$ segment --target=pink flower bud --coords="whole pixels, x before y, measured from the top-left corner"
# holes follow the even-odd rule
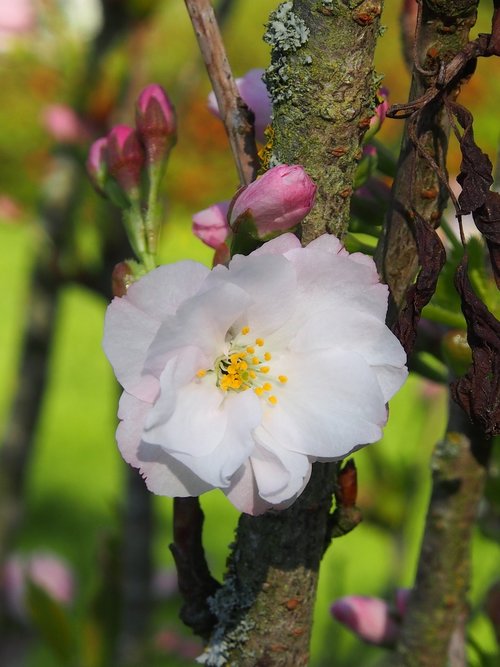
[[[55,600],[65,605],[70,603],[74,596],[74,580],[72,571],[64,560],[55,554],[39,552],[27,557],[16,555],[9,558],[6,562],[3,569],[3,584],[8,609],[12,615],[22,620],[26,620],[28,615],[25,600],[27,582],[28,578]]]
[[[59,104],[47,105],[43,111],[42,118],[43,123],[46,129],[54,140],[63,143],[76,144],[86,140],[88,131],[84,124],[75,111],[66,105]]]
[[[271,122],[272,105],[270,97],[263,79],[264,70],[257,68],[249,71],[241,78],[236,79],[235,83],[243,100],[254,113],[255,137],[261,144],[266,142],[264,131]],[[215,95],[212,91],[208,98],[208,106],[211,112],[218,117],[221,117]]]
[[[176,142],[176,123],[175,110],[169,98],[163,88],[157,84],[151,84],[142,91],[138,99],[136,107],[136,123],[137,131],[145,147],[149,163],[161,162],[167,157],[170,150]]]
[[[107,138],[103,137],[93,142],[89,150],[88,156],[86,164],[87,171],[94,187],[102,194],[104,193],[104,187],[108,170],[107,161],[107,148],[108,142]]]
[[[224,201],[213,205],[193,215],[193,233],[205,244],[215,249],[224,244],[230,232],[230,228],[227,219],[227,214],[230,202]]]
[[[377,97],[378,103],[375,109],[375,113],[370,120],[370,128],[378,131],[385,119],[387,111],[390,105],[388,101],[389,91],[386,87],[380,87],[377,93]]]
[[[124,191],[128,193],[139,186],[141,179],[141,172],[144,165],[145,158],[144,151],[140,143],[136,131],[129,127],[124,125],[119,125],[112,128],[107,137],[107,163],[109,171]]]
[[[253,222],[256,228],[256,237],[260,240],[265,240],[293,228],[309,213],[313,206],[316,190],[316,186],[301,166],[297,165],[281,165],[271,169],[258,179],[237,193],[230,208],[229,217],[230,226],[234,229],[244,220],[249,220]]]
[[[346,596],[336,601],[331,608],[331,612],[335,619],[343,624],[360,638],[370,644],[390,646],[395,644],[398,638],[399,628],[397,621],[392,617],[388,604],[384,601],[378,598],[358,596]]]

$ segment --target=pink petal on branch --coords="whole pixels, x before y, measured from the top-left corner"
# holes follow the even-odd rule
[[[236,79],[235,82],[243,100],[254,113],[255,137],[258,142],[265,143],[266,139],[264,133],[265,129],[271,122],[272,106],[270,97],[263,79],[264,69],[260,68],[256,68],[248,71],[243,77]],[[215,95],[212,91],[208,98],[208,106],[211,112],[218,117],[220,117],[220,113]]]
[[[331,607],[331,612],[334,618],[344,625],[361,639],[368,643],[378,645],[392,645],[397,641],[399,630],[398,624],[391,615],[389,607],[385,601],[378,598],[359,596],[346,596],[336,601]]]
[[[205,244],[215,249],[219,248],[226,240],[230,232],[230,228],[227,219],[227,214],[230,200],[217,203],[193,215],[193,233]]]
[[[263,239],[291,229],[304,219],[313,207],[316,191],[316,186],[301,166],[297,165],[280,165],[269,170],[265,174],[242,190],[235,196],[229,216],[229,221],[231,228],[238,224],[239,219],[250,218],[256,226],[258,239]]]

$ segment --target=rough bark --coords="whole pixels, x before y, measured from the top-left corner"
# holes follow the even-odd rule
[[[273,45],[272,64],[267,74],[267,82],[273,102],[273,124],[274,134],[271,160],[292,164],[297,163],[303,164],[318,186],[315,206],[302,225],[302,239],[305,244],[326,231],[341,237],[346,230],[349,219],[350,200],[357,163],[361,157],[360,142],[373,114],[378,81],[373,68],[373,56],[383,4],[381,0],[346,0],[331,2],[312,0],[294,0],[292,15],[287,17],[290,34],[294,25],[301,27],[302,23],[309,32],[306,40],[296,48],[291,43],[275,37],[269,29],[267,40]]]
[[[380,274],[390,287],[393,301],[390,308],[389,319],[394,320],[404,301],[405,292],[414,279],[418,266],[418,259],[411,224],[414,211],[437,228],[446,203],[447,191],[426,159],[418,153],[409,135],[407,123],[405,131],[392,194],[392,202],[385,229],[377,250],[377,261]],[[440,70],[467,44],[470,29],[475,23],[478,0],[422,0],[422,14],[417,36],[411,88],[409,100],[414,100],[421,96],[437,78]],[[444,172],[449,132],[449,122],[440,102],[436,100],[422,115],[417,126],[417,139]]]
[[[485,484],[490,446],[481,434],[474,429],[465,415],[454,403],[450,401],[450,416],[447,435],[437,446],[432,460],[433,486],[426,522],[415,585],[404,620],[401,636],[393,663],[394,667],[444,667],[449,659],[451,665],[462,664],[459,657],[464,655],[464,624],[469,612],[466,597],[470,581],[470,549],[472,533]]]
[[[296,0],[281,5],[274,16],[286,25],[290,48],[272,36],[272,15],[266,39],[273,44],[273,64],[267,78],[274,104],[273,139],[271,161],[302,164],[316,181],[318,188],[316,206],[302,226],[302,242],[306,243],[326,231],[341,235],[346,231],[349,217],[349,202],[362,137],[373,111],[376,87],[372,63],[382,1],[319,2],[315,0]],[[205,663],[211,665],[236,664],[240,667],[283,667],[308,664],[310,636],[320,561],[332,535],[348,532],[334,525],[338,519],[330,514],[338,464],[314,464],[312,478],[302,496],[286,511],[271,511],[260,517],[241,516],[224,586],[213,597],[211,609],[218,620],[205,655]],[[349,523],[351,529],[360,521],[358,513]]]

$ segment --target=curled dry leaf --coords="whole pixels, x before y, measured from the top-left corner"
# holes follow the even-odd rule
[[[411,285],[406,294],[406,302],[393,328],[393,332],[399,340],[409,356],[415,344],[417,326],[423,309],[429,302],[435,292],[439,274],[446,260],[446,253],[443,245],[435,230],[420,216],[416,214],[414,220],[415,237],[421,269],[414,284]]]
[[[477,296],[473,290],[468,277],[468,261],[465,254],[457,269],[455,283],[461,298],[462,308],[467,324],[467,338],[472,351],[472,364],[467,373],[451,385],[452,398],[468,415],[475,424],[480,427],[488,438],[500,434],[500,323]]]
[[[475,143],[472,126],[474,121],[472,115],[466,108],[454,103],[448,103],[449,110],[453,113],[464,130],[463,134],[459,139],[462,155],[461,170],[457,180],[463,188],[458,198],[461,214],[472,213],[477,228],[485,238],[489,253],[495,280],[500,289],[500,195],[489,190],[493,182],[492,169],[492,164],[489,158]]]

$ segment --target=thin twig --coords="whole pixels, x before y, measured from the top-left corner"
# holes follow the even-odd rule
[[[209,0],[185,0],[186,5],[217,101],[220,112],[229,140],[241,185],[246,185],[255,179],[258,162],[254,135],[253,120],[253,115],[241,98],[233,77],[213,8]]]

